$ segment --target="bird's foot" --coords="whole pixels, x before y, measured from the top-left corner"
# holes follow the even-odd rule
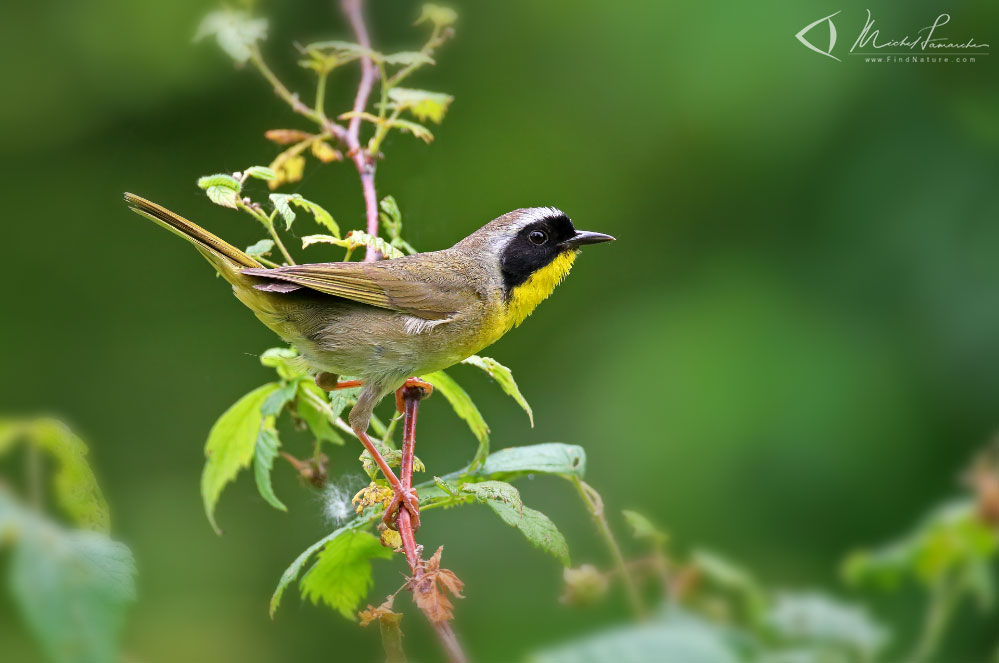
[[[338,381],[339,376],[333,373],[323,372],[316,375],[315,380],[316,385],[325,391],[332,391],[363,386],[363,381],[357,380]]]
[[[416,490],[412,488],[405,488],[401,485],[394,488],[394,497],[387,507],[382,518],[383,522],[389,527],[398,530],[397,515],[400,509],[404,508],[409,512],[413,531],[416,531],[420,526],[420,520],[419,499]]]
[[[414,377],[409,379],[395,392],[397,411],[402,414],[405,410],[405,394],[408,389],[416,389],[420,390],[420,394],[419,399],[421,400],[430,396],[433,392],[433,385],[428,382],[420,380],[419,378]]]

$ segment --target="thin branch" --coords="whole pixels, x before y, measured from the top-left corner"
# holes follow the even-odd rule
[[[406,388],[403,393],[405,408],[403,431],[401,466],[401,480],[404,490],[412,489],[412,481],[415,441],[415,428],[419,403],[424,394],[421,388]],[[421,555],[422,548],[417,546],[411,520],[410,513],[401,505],[397,517],[397,524],[402,541],[404,550],[414,581],[413,585],[417,587],[424,572],[424,565]],[[457,639],[450,622],[436,620],[428,613],[428,617],[451,663],[465,663],[467,659]]]
[[[354,115],[350,119],[346,134],[346,141],[348,152],[355,164],[359,173],[365,202],[366,218],[366,231],[373,236],[377,236],[379,225],[377,197],[375,187],[375,157],[360,145],[359,135],[362,119],[360,114],[365,111],[377,72],[375,65],[369,54],[371,45],[362,10],[362,0],[342,0],[342,7],[354,32],[358,44],[367,52],[360,58],[361,66],[361,75],[353,108]],[[379,259],[379,253],[368,246],[365,256],[366,263]]]
[[[597,491],[583,481],[577,476],[572,476],[571,481],[576,488],[583,502],[594,521],[606,545],[611,553],[617,568],[621,575],[631,607],[637,617],[643,618],[647,615],[636,586],[619,547],[606,519],[602,499]]]

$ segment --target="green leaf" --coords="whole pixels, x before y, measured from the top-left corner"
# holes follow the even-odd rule
[[[300,207],[312,214],[316,222],[328,229],[334,237],[340,238],[340,230],[333,218],[324,208],[317,204],[304,198],[299,194],[270,194],[270,198],[278,212],[286,222],[286,230],[290,229],[292,224],[296,218],[296,214],[292,208],[292,205]]]
[[[531,427],[534,426],[532,409],[520,391],[513,377],[510,369],[492,358],[473,355],[465,359],[461,363],[475,366],[486,372],[492,379],[496,381],[504,392],[515,400],[529,416]]]
[[[297,383],[292,382],[283,385],[277,390],[270,394],[261,407],[260,412],[264,417],[275,416],[279,414],[283,409],[294,397],[297,391]]]
[[[244,175],[250,177],[263,180],[273,180],[277,178],[276,172],[271,168],[263,166],[253,166],[244,171]]]
[[[241,186],[239,181],[231,175],[227,174],[215,174],[202,177],[197,180],[197,184],[200,189],[207,190],[216,187],[228,188],[237,193],[241,192]]]
[[[430,120],[437,124],[441,123],[446,112],[455,97],[442,93],[438,93],[415,89],[396,87],[389,90],[388,95],[396,108],[409,111],[420,121]]]
[[[56,498],[61,508],[72,521],[82,527],[104,533],[110,530],[110,519],[107,505],[96,479],[85,458],[88,450],[84,442],[62,423],[53,419],[42,419],[30,424],[31,438],[55,460],[58,466],[53,481]]]
[[[487,481],[462,485],[463,491],[474,495],[478,501],[487,505],[507,524],[517,528],[533,545],[553,555],[565,566],[570,566],[569,552],[565,539],[553,522],[544,514],[523,505],[518,490],[510,484],[498,481]]]
[[[269,613],[272,618],[280,604],[283,593],[290,583],[296,580],[301,570],[315,552],[345,532],[350,531],[353,525],[336,530],[313,544],[299,555],[283,573],[272,596],[269,607]]]
[[[385,121],[387,126],[409,133],[428,144],[433,141],[433,135],[428,128],[418,123],[400,119]]]
[[[415,23],[420,24],[427,21],[431,22],[436,28],[446,27],[454,24],[457,19],[457,12],[451,8],[431,3],[427,3],[422,6],[420,18]]]
[[[405,51],[382,56],[382,60],[385,64],[400,65],[413,65],[434,64],[434,60],[423,52],[413,51]]]
[[[360,247],[371,248],[381,253],[387,258],[394,258],[403,257],[403,253],[381,238],[370,235],[363,231],[355,230],[348,233],[346,238],[341,239],[328,235],[311,235],[302,237],[302,243],[303,249],[318,243],[325,243],[340,246],[352,251]]]
[[[195,37],[195,42],[210,35],[215,37],[220,48],[238,63],[243,63],[250,59],[255,42],[265,39],[268,25],[266,19],[255,19],[244,11],[230,10],[222,10],[208,14],[202,21]]]
[[[339,62],[347,62],[351,60],[366,56],[371,58],[377,62],[382,60],[384,56],[373,50],[360,45],[356,43],[339,40],[328,40],[309,44],[305,48],[307,51],[312,50],[317,50],[324,51],[331,50],[337,55]]]
[[[382,546],[378,538],[364,531],[347,531],[331,540],[319,555],[317,561],[301,580],[300,590],[303,597],[315,604],[322,602],[341,613],[346,619],[355,620],[357,610],[373,584],[370,561],[377,558],[389,559],[393,554],[391,550]]]
[[[474,457],[473,466],[483,462],[489,451],[489,428],[478,409],[465,390],[447,374],[442,371],[438,371],[423,376],[424,379],[432,384],[436,390],[440,392],[451,405],[457,415],[466,422],[478,441],[478,447]]]
[[[135,598],[134,578],[135,570],[132,554],[127,547],[95,532],[63,530],[29,515],[23,523],[10,561],[10,592],[28,627],[42,645],[48,658],[59,663],[109,662],[119,660],[119,638],[126,608]]]
[[[474,473],[479,476],[492,476],[496,475],[513,476],[536,473],[583,477],[585,473],[586,455],[582,447],[560,443],[544,443],[535,445],[502,449],[488,456],[482,466]]]
[[[248,247],[245,251],[246,254],[253,257],[268,256],[274,247],[274,241],[270,239],[262,239]]]
[[[302,380],[298,382],[299,395],[296,401],[296,409],[299,416],[305,421],[316,440],[330,442],[340,445],[344,445],[344,439],[333,427],[331,422],[326,413],[315,405],[313,399],[325,403],[327,399],[326,393],[310,380]]]
[[[266,502],[278,510],[287,511],[286,506],[278,499],[274,493],[271,480],[271,474],[274,462],[278,454],[280,442],[277,432],[271,426],[263,425],[260,430],[257,437],[254,454],[254,474],[257,487],[260,494]]]
[[[221,416],[212,427],[205,448],[207,460],[202,474],[201,489],[206,514],[215,532],[221,534],[214,517],[214,511],[223,488],[234,479],[240,470],[249,466],[254,454],[258,434],[262,421],[261,408],[270,395],[281,388],[281,383],[273,382],[261,386],[242,397]]]
[[[729,641],[726,631],[702,618],[676,610],[671,610],[663,617],[628,626],[616,627],[592,633],[553,648],[546,649],[527,658],[529,663],[594,663],[612,661],[623,663],[738,663],[746,660]]]
[[[644,539],[649,541],[656,545],[662,546],[668,539],[667,535],[656,527],[643,515],[635,511],[629,510],[622,510],[622,514],[628,524],[632,528],[633,536],[638,539]]]
[[[824,594],[813,592],[779,593],[769,615],[769,623],[784,641],[795,643],[819,643],[841,647],[852,653],[860,653],[859,660],[874,660],[878,651],[882,649],[888,639],[886,631],[872,619],[862,607],[844,603]]]
[[[261,364],[267,367],[275,368],[279,376],[284,380],[293,380],[306,376],[307,372],[295,348],[277,347],[266,350],[260,357]]]
[[[220,186],[211,186],[206,191],[208,198],[214,203],[221,206],[230,208],[237,209],[237,203],[239,199],[239,194],[231,188]]]
[[[338,389],[329,393],[329,399],[331,414],[331,418],[335,420],[341,416],[348,406],[355,402],[361,391],[361,387],[355,387],[344,389]],[[340,376],[340,381],[346,381],[353,378],[345,376]]]
[[[691,556],[691,561],[706,581],[738,598],[750,619],[756,621],[761,620],[768,606],[767,594],[752,575],[740,567],[716,553],[705,550],[695,550]]]

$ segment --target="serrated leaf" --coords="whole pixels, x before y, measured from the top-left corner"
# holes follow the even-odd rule
[[[238,193],[241,191],[241,186],[238,180],[231,175],[227,174],[212,174],[214,175],[204,176],[197,180],[197,186],[204,190],[214,187],[219,187],[228,188]]]
[[[265,417],[277,416],[282,410],[294,397],[297,391],[297,384],[294,382],[289,382],[270,394],[264,402],[260,409],[261,414]]]
[[[240,470],[248,467],[254,454],[257,437],[262,422],[261,407],[270,395],[281,388],[281,383],[273,382],[261,386],[242,397],[221,416],[212,427],[205,448],[206,459],[201,481],[201,491],[206,514],[215,532],[221,534],[214,517],[215,508],[223,488],[234,479]]]
[[[661,545],[665,543],[668,538],[666,534],[653,525],[649,519],[643,515],[635,511],[629,510],[622,510],[622,514],[628,524],[632,529],[633,536],[638,539],[648,540],[657,545]]]
[[[528,415],[531,427],[534,426],[532,409],[522,394],[512,375],[511,370],[494,359],[477,355],[473,355],[465,359],[461,363],[475,366],[486,372],[493,380],[497,382],[503,391],[517,402]]]
[[[333,427],[326,413],[317,408],[307,394],[322,402],[326,402],[327,396],[314,382],[307,380],[302,380],[298,382],[299,396],[296,401],[296,409],[299,416],[305,421],[313,435],[320,442],[327,441],[340,445],[344,445],[344,439]]]
[[[448,7],[431,3],[425,3],[421,9],[421,14],[415,24],[420,24],[427,21],[431,22],[436,28],[446,27],[454,24],[457,19],[457,12]]]
[[[488,456],[482,466],[474,473],[479,476],[492,476],[496,475],[511,476],[536,473],[583,477],[585,473],[586,457],[584,449],[580,446],[560,443],[545,443],[534,445],[502,449]]]
[[[262,239],[248,247],[245,251],[246,254],[252,257],[268,256],[274,247],[274,241],[270,239]]]
[[[238,63],[243,63],[250,59],[253,45],[266,37],[268,22],[264,19],[255,19],[246,12],[234,10],[221,10],[209,14],[203,19],[195,36],[196,41],[208,36],[214,35],[220,48]]]
[[[465,390],[447,374],[442,371],[439,371],[422,376],[426,381],[430,382],[451,405],[457,415],[466,422],[478,442],[478,446],[473,464],[484,461],[489,451],[489,428],[478,409]]]
[[[132,554],[126,546],[94,532],[63,530],[31,516],[25,516],[10,562],[10,591],[29,628],[42,645],[49,659],[61,663],[86,663],[100,661],[115,661],[119,659],[119,638],[126,607],[135,600],[134,576],[135,570]]]
[[[351,621],[355,621],[357,610],[373,584],[370,560],[379,558],[390,559],[393,554],[392,550],[383,547],[378,538],[364,531],[346,531],[326,544],[315,563],[301,580],[300,589],[303,598],[315,604],[323,602]]]
[[[220,186],[211,186],[206,191],[208,198],[214,203],[221,206],[230,208],[237,209],[237,202],[239,199],[239,194],[231,188]]]
[[[276,172],[271,168],[263,166],[252,166],[244,171],[244,175],[257,179],[266,180],[274,180],[277,176]]]
[[[317,223],[327,228],[335,237],[339,238],[340,231],[338,226],[330,214],[318,204],[303,198],[300,194],[270,194],[270,198],[275,207],[286,223],[286,230],[290,229],[296,218],[296,214],[291,206],[297,206],[312,214]]]
[[[413,51],[405,51],[382,56],[382,61],[387,64],[408,66],[411,65],[434,64],[434,60],[423,52]]]
[[[54,419],[41,419],[29,425],[31,438],[56,461],[57,467],[53,481],[56,498],[61,508],[74,523],[82,527],[104,533],[110,530],[110,520],[107,504],[94,475],[85,458],[88,452],[86,444],[64,424]]]
[[[290,583],[296,580],[301,570],[315,552],[345,532],[350,531],[351,527],[347,526],[336,530],[310,546],[297,557],[283,573],[271,598],[269,606],[269,613],[272,618],[280,604],[283,593]]]
[[[345,248],[351,251],[361,247],[371,248],[381,253],[385,258],[394,258],[403,257],[403,253],[380,237],[375,237],[363,231],[354,230],[348,233],[346,238],[341,239],[328,235],[310,235],[302,237],[302,243],[303,249],[315,244],[331,244]]]
[[[388,94],[389,98],[397,108],[410,111],[420,121],[430,120],[437,124],[441,123],[446,112],[455,98],[450,95],[423,90],[407,88],[396,87],[389,90]]]
[[[509,483],[491,480],[474,483],[467,483],[462,486],[462,492],[473,495],[479,502],[486,503],[491,500],[503,502],[514,507],[518,512],[523,510],[523,503],[518,489]]]
[[[274,461],[277,457],[280,444],[280,440],[276,431],[271,426],[265,425],[260,428],[257,438],[254,453],[254,475],[258,491],[263,499],[273,507],[282,511],[287,511],[286,507],[276,496],[273,490],[271,477]]]
[[[522,505],[518,506],[505,501],[489,499],[484,501],[504,522],[518,529],[532,545],[551,554],[565,566],[570,566],[570,561],[568,547],[564,537],[552,521],[543,513]]]

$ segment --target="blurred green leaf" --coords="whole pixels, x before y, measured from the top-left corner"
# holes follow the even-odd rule
[[[307,374],[297,352],[294,348],[282,347],[268,348],[260,357],[261,364],[264,366],[274,368],[282,380],[292,380],[303,377]]]
[[[132,554],[126,546],[95,532],[62,530],[31,516],[26,516],[21,526],[10,562],[10,591],[29,628],[39,640],[50,659],[59,663],[110,663],[119,659],[119,637],[127,605],[135,600],[134,576],[135,570]]]
[[[748,619],[757,626],[765,617],[769,604],[768,598],[764,589],[750,573],[717,553],[699,549],[692,552],[691,561],[707,582],[732,595],[740,602]]]
[[[421,9],[421,14],[415,24],[420,24],[427,21],[431,22],[436,28],[446,27],[454,24],[457,19],[457,12],[448,7],[431,3],[425,3]]]
[[[266,19],[255,19],[246,12],[242,11],[226,9],[209,13],[202,21],[195,36],[195,42],[210,35],[215,37],[220,48],[238,63],[243,63],[250,59],[253,47],[257,41],[263,40],[266,36],[268,25]]]
[[[296,409],[298,414],[305,422],[316,439],[321,442],[330,442],[340,445],[344,445],[344,439],[333,427],[331,422],[325,412],[317,408],[312,399],[322,402],[326,402],[327,396],[313,381],[305,379],[298,382],[299,395],[296,401]],[[305,394],[311,394],[311,399]]]
[[[207,517],[216,533],[222,534],[215,521],[214,510],[224,486],[232,481],[240,470],[248,467],[252,459],[262,421],[261,407],[270,395],[282,387],[280,383],[273,382],[261,386],[242,397],[221,416],[212,427],[205,447],[206,461],[202,475],[201,490]]]
[[[523,505],[519,492],[513,485],[499,481],[486,481],[478,483],[467,483],[462,486],[462,491],[474,495],[478,501],[487,505],[506,523],[516,528],[535,546],[553,555],[565,566],[570,566],[568,546],[563,536],[554,523],[544,514]]]
[[[244,175],[257,179],[266,180],[273,180],[277,178],[276,172],[271,168],[263,166],[253,166],[244,171]]]
[[[478,447],[474,456],[473,465],[480,463],[485,459],[489,451],[489,428],[478,409],[465,390],[444,371],[438,371],[422,376],[426,381],[430,382],[451,405],[457,415],[466,422],[478,441]]]
[[[654,526],[648,518],[638,512],[630,510],[622,510],[622,514],[628,524],[632,529],[634,538],[647,540],[656,545],[662,545],[667,541],[668,537],[666,534]]]
[[[31,439],[56,460],[58,466],[53,481],[56,497],[61,508],[74,523],[82,527],[104,533],[110,530],[110,519],[107,504],[94,475],[85,458],[88,452],[86,444],[64,424],[54,419],[41,419],[29,424]]]
[[[672,609],[666,616],[638,624],[613,628],[584,636],[561,645],[544,650],[528,657],[529,663],[603,663],[609,661],[624,663],[739,663],[744,661],[727,637],[726,632],[702,618]]]
[[[541,444],[502,449],[488,456],[482,466],[474,473],[478,476],[503,476],[507,478],[519,475],[536,473],[583,477],[585,473],[586,455],[582,447],[560,443],[543,443]]]
[[[384,55],[381,60],[386,64],[401,65],[411,65],[434,64],[434,60],[422,52],[414,51],[405,51],[392,54]]]
[[[274,247],[274,241],[270,239],[262,239],[248,247],[245,251],[246,254],[253,257],[268,256]]]
[[[862,608],[841,602],[829,596],[816,592],[782,593],[777,596],[769,615],[768,621],[784,641],[792,643],[822,644],[843,649],[855,660],[872,660],[887,642],[887,634],[883,628],[872,620]]]
[[[400,119],[396,119],[386,121],[387,126],[409,133],[426,143],[432,142],[434,137],[428,128],[418,123]]]
[[[321,601],[340,613],[347,619],[356,621],[356,612],[373,584],[370,561],[377,558],[390,559],[393,551],[382,546],[378,538],[366,532],[347,530],[327,543],[315,563],[301,580],[300,590],[303,597],[315,604]]]
[[[280,441],[276,430],[270,425],[264,424],[257,435],[253,459],[255,480],[260,496],[269,504],[280,511],[287,511],[287,507],[277,498],[273,490],[271,477],[274,461],[277,457]]]
[[[450,95],[422,90],[396,87],[389,90],[388,96],[396,108],[409,111],[420,121],[430,120],[437,124],[441,123],[446,112],[455,98]],[[410,131],[428,143],[433,137],[426,138],[417,131],[410,129]]]
[[[527,413],[532,427],[534,426],[532,409],[520,391],[513,377],[510,369],[492,358],[473,355],[465,359],[462,363],[478,367],[487,373],[492,379],[496,381],[504,392],[515,400]]]

